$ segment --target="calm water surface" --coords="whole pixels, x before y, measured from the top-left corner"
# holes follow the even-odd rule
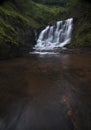
[[[87,54],[65,54],[55,55],[31,55],[27,57],[9,60],[0,61],[0,130],[91,130],[91,55]]]

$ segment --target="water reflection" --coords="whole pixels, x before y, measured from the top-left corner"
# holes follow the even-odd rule
[[[58,54],[58,56],[52,55],[51,56],[47,55],[43,55],[43,57],[42,57],[35,55],[30,55],[29,57],[12,60],[4,61],[0,61],[0,130],[56,130],[86,130],[90,130],[91,128],[91,123],[90,125],[91,120],[90,116],[91,112],[91,86],[90,88],[91,80],[91,56],[89,55],[75,55],[61,54],[63,55]]]
[[[35,55],[41,58],[53,57],[57,57],[61,54],[57,52],[52,52],[40,51],[34,51],[29,53],[31,54],[29,55]]]

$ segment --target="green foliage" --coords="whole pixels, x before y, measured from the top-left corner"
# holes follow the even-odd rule
[[[74,29],[72,42],[70,46],[77,46],[75,47],[85,46],[83,47],[90,46],[91,48],[91,16],[90,12],[91,12],[90,2],[86,2],[86,0],[83,2],[80,0],[35,0],[38,2],[44,3],[42,4],[33,2],[32,0],[4,0],[3,4],[0,7],[0,54],[1,56],[12,55],[12,54],[15,55],[17,49],[22,46],[26,44],[25,39],[27,37],[28,33],[28,30],[31,30],[31,28],[36,29],[40,28],[40,27],[44,26],[49,23],[53,23],[55,21],[63,19],[69,17],[75,17],[73,18],[77,21],[75,22],[74,23]],[[45,3],[48,5],[43,5]],[[32,40],[34,38],[31,38],[31,42]],[[55,5],[56,2],[56,7]],[[30,33],[31,33],[31,31],[29,32]]]
[[[13,0],[15,1],[9,0],[2,4],[2,6],[0,6],[0,56],[4,56],[15,55],[16,52],[17,54],[17,49],[18,51],[21,46],[21,48],[26,44],[27,44],[26,42],[29,37],[31,37],[29,42],[30,42],[34,41],[31,33],[32,33],[31,28],[37,29],[38,28],[44,26],[50,22],[55,20],[55,22],[57,18],[58,19],[57,13],[58,15],[60,11],[61,10],[57,7],[51,7],[51,8],[47,6],[40,4],[32,2],[34,1],[29,0],[25,1],[26,0]],[[61,9],[63,11],[64,11],[62,7]]]
[[[54,5],[63,6],[69,2],[71,0],[34,0],[32,1],[36,2],[49,5]]]
[[[32,6],[32,10],[27,12],[26,11],[26,16],[28,16],[30,18],[35,19],[33,20],[37,21],[38,24],[40,24],[40,26],[43,26],[54,20],[56,21],[57,17],[58,12],[59,14],[60,9],[56,7],[51,7],[51,8],[41,4],[37,4],[33,3],[35,5]]]
[[[91,5],[87,2],[84,0],[83,2],[80,0],[70,0],[70,3],[66,6],[68,10],[68,14],[67,11],[65,15],[69,15],[67,16],[75,18],[74,19],[73,29],[73,33],[72,33],[73,35],[72,38],[73,36],[71,44],[68,46],[73,47],[71,46],[80,47],[91,47],[91,37],[90,39],[91,33]]]
[[[78,36],[77,39],[76,39],[73,41],[71,46],[80,47],[91,47],[91,34],[85,34],[85,36]]]
[[[59,16],[59,12],[63,12],[64,10],[64,8],[62,7],[58,8],[60,7],[53,6],[49,7],[51,6],[48,6],[36,3],[30,0],[25,1],[23,0],[15,0],[13,4],[11,2],[7,2],[3,4],[4,10],[6,10],[6,14],[8,11],[9,15],[11,13],[12,16],[16,16],[16,15],[27,21],[29,23],[30,23],[31,26],[36,28],[37,26],[37,28],[42,26],[46,26],[44,25],[47,24],[52,21],[55,20],[55,21],[61,16]]]
[[[73,41],[73,44],[72,45],[79,47],[79,46],[82,47],[91,47],[91,24],[88,23],[84,23],[80,28],[77,33]]]

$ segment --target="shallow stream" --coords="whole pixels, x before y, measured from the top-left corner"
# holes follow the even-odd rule
[[[30,54],[32,55],[23,58],[19,58],[10,60],[6,60],[0,61],[0,130],[91,130],[91,55],[87,54],[53,54],[47,55]]]

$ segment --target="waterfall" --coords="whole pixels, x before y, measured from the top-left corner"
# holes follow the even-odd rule
[[[60,48],[58,47],[62,48],[66,45],[70,43],[71,38],[72,26],[73,18],[70,18],[64,21],[58,21],[55,25],[51,26],[48,26],[41,32],[37,41],[37,43],[34,48],[36,51],[43,51],[54,50],[56,48]]]

